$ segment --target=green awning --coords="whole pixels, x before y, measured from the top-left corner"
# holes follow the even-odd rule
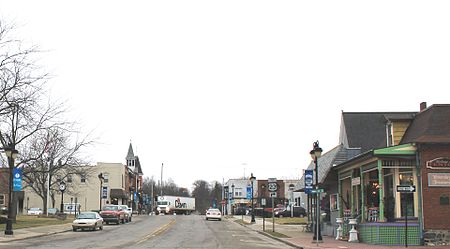
[[[416,151],[416,147],[411,143],[407,144],[406,144],[395,146],[380,149],[376,149],[373,151],[373,155],[377,156],[386,155],[415,155]]]

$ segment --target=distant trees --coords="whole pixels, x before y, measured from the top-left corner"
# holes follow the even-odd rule
[[[167,181],[163,182],[162,187],[163,192],[162,190],[163,195],[182,196],[187,197],[191,196],[187,188],[179,187],[170,177]],[[160,183],[155,181],[154,176],[150,177],[148,177],[144,178],[143,185],[143,193],[147,194],[148,196],[152,196],[152,187],[153,189],[153,197],[159,196],[161,192],[161,187]]]
[[[196,207],[197,211],[202,212],[210,207],[215,206],[220,209],[220,202],[222,199],[222,184],[216,181],[209,183],[204,180],[196,180],[193,184],[193,188],[192,195],[196,200]]]

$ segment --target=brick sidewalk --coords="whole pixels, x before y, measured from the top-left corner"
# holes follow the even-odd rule
[[[381,249],[392,249],[405,248],[405,245],[399,246],[376,245],[361,243],[352,243],[345,241],[335,240],[335,238],[327,236],[323,236],[323,243],[316,244],[313,240],[313,234],[304,231],[304,225],[285,225],[275,224],[275,232],[283,234],[290,238],[276,238],[277,240],[285,242],[290,245],[294,245],[298,248],[309,249]],[[256,223],[250,224],[251,216],[244,216],[245,226],[258,232],[263,233],[263,223],[262,218],[256,218]],[[429,249],[433,248],[440,249],[449,249],[450,246],[408,246],[408,248],[417,249]],[[272,219],[265,219],[265,225],[266,231],[272,232]],[[234,221],[242,219],[242,216],[229,217]],[[265,235],[272,237],[271,235],[266,233]]]

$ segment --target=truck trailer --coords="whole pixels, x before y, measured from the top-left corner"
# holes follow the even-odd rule
[[[194,210],[195,212],[195,198],[188,197],[174,196],[158,196],[157,201],[156,215],[157,214],[191,214]]]

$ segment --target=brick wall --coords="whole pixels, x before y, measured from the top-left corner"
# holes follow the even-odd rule
[[[447,169],[428,169],[426,166],[426,162],[440,157],[445,157],[450,158],[450,145],[424,145],[420,147],[420,161],[422,172],[423,201],[424,227],[425,230],[434,229],[439,229],[450,230],[450,205],[440,205],[440,197],[444,195],[450,196],[450,187],[428,187],[428,173],[450,173],[450,167]]]

